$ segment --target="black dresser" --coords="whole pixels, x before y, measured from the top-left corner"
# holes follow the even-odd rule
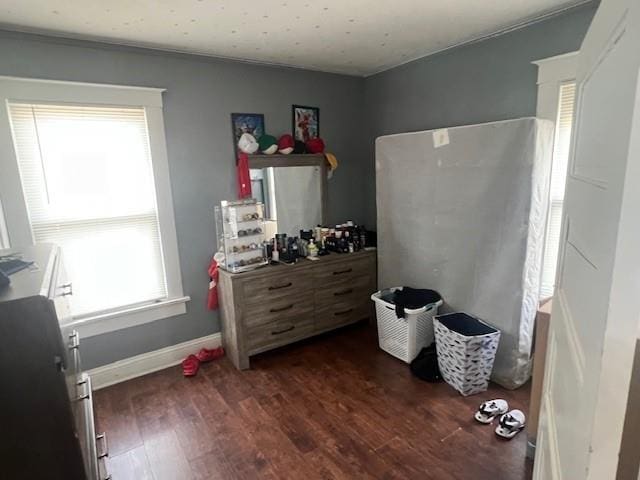
[[[24,479],[97,480],[108,479],[103,459],[107,456],[106,436],[95,433],[91,380],[81,369],[79,335],[69,325],[71,318],[68,299],[73,292],[72,285],[66,278],[60,250],[53,245],[43,244],[22,249],[0,250],[0,257],[20,251],[23,259],[36,262],[32,267],[10,275],[11,284],[0,289],[0,479],[20,480]]]

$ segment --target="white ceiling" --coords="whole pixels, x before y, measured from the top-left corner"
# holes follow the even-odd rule
[[[1,0],[0,5],[0,27],[116,43],[284,65],[357,75],[369,75],[464,42],[488,35],[584,1],[578,0],[243,0]]]

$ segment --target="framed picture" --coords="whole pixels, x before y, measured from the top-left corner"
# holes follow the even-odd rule
[[[320,136],[319,112],[319,108],[299,105],[292,105],[292,134],[295,140],[299,140],[304,142],[310,139],[315,138]]]
[[[245,133],[248,133],[252,135],[257,139],[265,133],[265,129],[264,114],[247,113],[232,113],[231,116],[232,130],[235,156],[237,157],[237,146],[239,138]]]

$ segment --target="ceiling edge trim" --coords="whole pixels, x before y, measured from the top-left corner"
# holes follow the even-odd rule
[[[332,74],[360,78],[364,78],[365,74],[334,70],[323,69],[316,67],[305,67],[283,63],[263,61],[220,55],[214,55],[196,50],[177,49],[140,42],[134,42],[118,41],[104,37],[83,35],[46,29],[33,28],[7,23],[0,22],[0,32],[30,35],[39,37],[43,40],[55,40],[59,43],[78,47],[106,49],[118,49],[141,54],[152,52],[158,54],[169,53],[177,56],[196,57],[203,61],[222,61],[268,67],[292,69],[310,72]]]
[[[523,21],[517,24],[498,30],[494,32],[481,35],[438,50],[421,55],[416,56],[393,65],[383,67],[370,74],[364,74],[363,77],[366,78],[374,76],[421,59],[427,58],[436,55],[458,48],[474,44],[522,29],[560,15],[572,10],[577,9],[591,3],[595,3],[600,0],[580,0],[579,2],[559,9],[550,11],[538,16]]]
[[[450,50],[477,43],[506,34],[563,14],[568,11],[579,8],[585,5],[598,2],[600,0],[581,0],[575,4],[548,12],[494,32],[481,35],[435,51],[421,54],[398,63],[383,67],[371,73],[365,74],[352,73],[339,70],[330,70],[313,67],[304,67],[283,63],[254,60],[228,56],[208,54],[197,50],[184,50],[158,46],[141,42],[127,42],[96,36],[90,36],[45,29],[31,28],[13,24],[0,22],[0,31],[10,32],[33,35],[57,40],[62,44],[68,44],[76,46],[80,43],[90,43],[92,48],[108,48],[120,47],[125,49],[150,51],[158,53],[169,53],[180,56],[188,56],[197,57],[203,60],[215,60],[242,63],[250,65],[292,69],[311,72],[333,74],[361,78],[367,78],[421,59],[446,52]]]

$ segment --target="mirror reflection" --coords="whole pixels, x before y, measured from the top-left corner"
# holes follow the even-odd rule
[[[285,233],[289,236],[298,236],[301,229],[308,229],[322,223],[322,194],[321,169],[317,166],[289,166],[285,167],[271,167],[250,170],[253,197],[265,205],[265,225],[267,238],[272,238],[277,233]]]

